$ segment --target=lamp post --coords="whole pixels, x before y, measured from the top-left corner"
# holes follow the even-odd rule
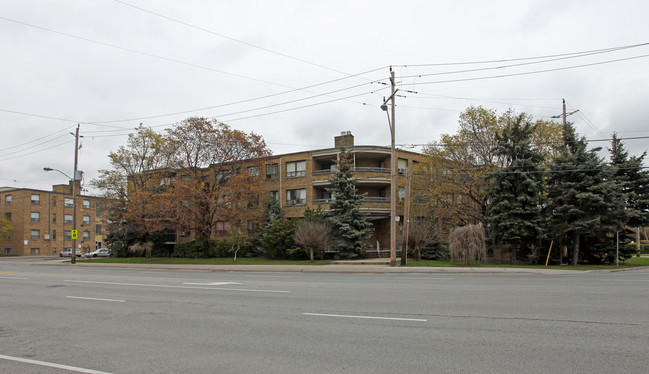
[[[390,219],[390,266],[396,266],[396,236],[397,228],[396,217],[397,195],[396,181],[397,165],[395,143],[395,96],[398,90],[395,84],[394,71],[390,68],[391,75],[390,79],[391,83],[391,94],[384,102],[381,106],[381,109],[387,113],[387,102],[391,100],[391,119],[388,113],[388,119],[391,135],[391,184]]]
[[[76,230],[76,178],[70,178],[68,175],[57,169],[46,167],[42,169],[47,172],[52,171],[56,171],[67,177],[71,181],[72,185],[72,203],[73,213],[72,226],[72,230]],[[71,264],[76,264],[76,235],[72,235],[72,239],[73,243],[71,254],[70,253],[71,259]]]
[[[77,235],[73,234],[76,232],[76,215],[77,211],[76,200],[76,182],[82,178],[77,178],[78,170],[77,171],[78,161],[79,137],[79,131],[80,125],[77,124],[76,133],[71,133],[75,138],[74,168],[73,173],[74,178],[70,178],[68,175],[57,169],[50,168],[48,167],[44,167],[43,170],[47,172],[52,171],[56,171],[60,173],[70,179],[72,183],[72,200],[73,216],[72,229],[71,233],[73,243],[73,247],[70,255],[71,259],[71,264],[76,264],[76,241]]]

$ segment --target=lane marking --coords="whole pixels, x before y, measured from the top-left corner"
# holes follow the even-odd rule
[[[401,280],[454,280],[454,278],[445,278],[441,277],[433,278],[428,278],[424,276],[419,276],[421,277],[400,277],[396,279]]]
[[[18,277],[0,277],[0,279],[10,279],[23,280],[27,280],[30,278]]]
[[[89,369],[71,366],[53,363],[24,358],[8,356],[0,354],[0,359],[36,365],[54,368],[66,370],[76,372],[90,374],[113,374],[111,373]]]
[[[649,280],[641,279],[600,279],[600,281],[611,282],[649,282]]]
[[[303,315],[312,316],[330,317],[343,318],[369,319],[378,320],[388,320],[401,321],[422,322],[427,322],[427,319],[416,319],[402,318],[384,317],[370,316],[348,315],[328,314],[310,313],[303,313]]]
[[[198,283],[194,283],[186,282],[182,284],[189,285],[198,285],[211,286],[230,285],[240,285],[243,283],[233,282],[218,282]]]
[[[161,288],[191,289],[213,290],[230,291],[252,292],[269,293],[289,293],[292,291],[278,290],[270,290],[248,289],[225,288],[209,287],[202,287],[167,285],[146,284],[130,283],[109,282],[89,281],[64,280],[64,282],[76,283],[89,284],[101,284],[108,285],[129,286],[146,287]]]
[[[126,302],[126,300],[114,299],[97,298],[85,297],[69,296],[65,296],[68,298],[74,299],[89,300],[99,301],[118,302]]]

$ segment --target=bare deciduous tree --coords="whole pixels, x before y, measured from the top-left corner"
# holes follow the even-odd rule
[[[471,260],[474,260],[480,262],[484,262],[486,255],[486,248],[485,231],[482,224],[471,224],[469,225],[452,229],[449,235],[449,247],[451,258],[453,261],[462,260],[467,265],[469,265]]]
[[[410,223],[408,238],[409,244],[415,249],[416,261],[421,261],[421,247],[431,242],[438,234],[437,228],[433,220],[428,217],[418,217]]]
[[[310,251],[310,262],[314,262],[314,248],[325,248],[329,242],[330,228],[326,223],[306,220],[302,220],[298,226],[294,235],[294,241],[298,244],[303,245],[308,247]]]

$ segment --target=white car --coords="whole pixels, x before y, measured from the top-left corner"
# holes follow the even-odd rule
[[[106,248],[101,248],[91,252],[87,253],[86,256],[87,257],[89,258],[94,257],[108,257],[112,254],[111,253],[110,249]]]
[[[71,249],[65,249],[59,253],[59,256],[62,257],[71,257]],[[80,249],[76,249],[76,257],[81,257],[81,251]]]

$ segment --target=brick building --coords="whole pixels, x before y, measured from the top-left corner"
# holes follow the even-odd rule
[[[354,177],[358,193],[366,194],[362,209],[374,226],[374,234],[369,240],[374,248],[377,244],[383,250],[390,250],[390,215],[391,151],[389,147],[379,146],[358,146],[354,144],[354,136],[349,132],[345,132],[334,138],[334,147],[330,148],[271,156],[260,165],[254,166],[256,175],[260,180],[259,196],[255,196],[256,204],[241,204],[259,211],[255,214],[258,219],[254,224],[258,227],[264,216],[264,212],[271,195],[278,200],[285,218],[301,218],[307,208],[328,210],[333,197],[326,189],[332,186],[331,180],[336,170],[337,159],[343,146],[348,151],[353,159],[355,173]],[[418,153],[401,150],[396,150],[398,173],[397,181],[400,202],[404,197],[405,171],[410,166],[423,161],[425,156]],[[172,245],[178,242],[185,242],[195,238],[190,227],[175,234],[170,233],[166,244]],[[228,221],[217,227],[216,237],[227,235]],[[403,204],[399,203],[397,211],[398,216],[403,216]],[[254,223],[249,220],[249,227]]]
[[[0,243],[0,253],[9,255],[28,256],[48,256],[57,255],[65,249],[71,249],[73,245],[72,239],[73,219],[73,203],[71,191],[72,184],[67,185],[54,185],[52,191],[46,191],[33,189],[6,187],[0,187],[0,218],[6,219],[12,223],[13,229],[8,240]],[[76,201],[76,228],[78,232],[77,246],[84,254],[102,246],[105,227],[103,215],[103,199],[90,196],[78,195]]]

